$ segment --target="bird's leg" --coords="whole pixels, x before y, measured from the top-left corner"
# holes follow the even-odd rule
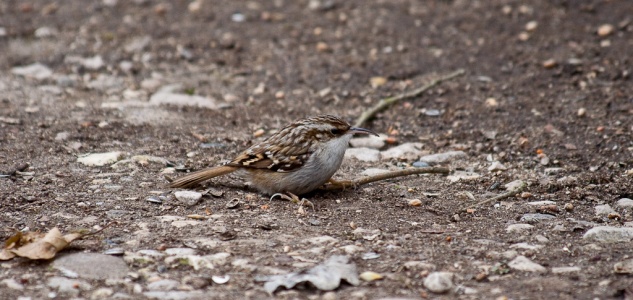
[[[305,198],[301,198],[301,199],[296,195],[292,193],[288,192],[284,193],[276,193],[271,196],[270,200],[271,200],[278,196],[283,199],[291,201],[293,203],[299,204],[301,213],[303,210],[303,206],[308,206],[315,210],[314,204]]]

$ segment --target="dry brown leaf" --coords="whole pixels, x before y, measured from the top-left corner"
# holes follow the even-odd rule
[[[44,235],[37,232],[18,233],[8,239],[5,243],[5,248],[0,253],[0,260],[7,260],[16,256],[25,257],[31,259],[49,259],[54,257],[56,253],[64,249],[73,241],[86,235],[85,233],[72,233],[63,236],[58,228],[54,228]]]

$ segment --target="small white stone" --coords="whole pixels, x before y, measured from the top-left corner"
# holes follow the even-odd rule
[[[202,198],[202,194],[198,192],[192,191],[178,191],[174,193],[174,196],[180,201],[184,203],[189,206],[194,205]]]
[[[440,153],[422,156],[419,160],[420,161],[430,163],[441,163],[450,161],[457,158],[462,158],[467,156],[466,152],[460,151],[450,151],[448,152]]]
[[[365,170],[359,175],[364,176],[373,176],[381,174],[388,173],[389,171],[390,170],[375,168],[369,168]]]
[[[515,190],[524,185],[525,184],[524,181],[520,180],[517,180],[513,181],[504,185],[505,189],[509,191]]]
[[[526,257],[524,256],[517,256],[517,257],[508,263],[508,266],[513,269],[520,271],[532,272],[536,272],[543,273],[547,271],[547,269],[539,264],[535,263]]]
[[[348,159],[354,158],[360,161],[373,162],[379,161],[381,157],[380,151],[374,149],[366,148],[348,148],[345,153],[345,158]]]
[[[556,202],[547,200],[543,200],[545,201],[537,201],[529,202],[526,204],[533,206],[553,205],[556,205]]]
[[[626,198],[622,198],[617,201],[616,206],[623,208],[632,208],[633,206],[633,199]]]
[[[400,145],[381,152],[382,160],[398,159],[413,160],[419,159],[417,158],[424,153],[420,150],[423,146],[423,143],[406,143]]]
[[[355,148],[362,148],[381,149],[385,144],[385,140],[387,136],[385,135],[378,136],[370,135],[370,136],[358,138],[355,138],[350,141],[351,146]]]
[[[621,242],[629,242],[633,240],[633,227],[622,227],[602,226],[598,226],[600,227],[595,227],[589,230],[583,235],[583,239],[596,242],[610,243]]]
[[[79,157],[76,161],[87,166],[102,166],[114,163],[119,160],[123,157],[123,152],[117,151],[112,152],[102,153],[94,153]]]
[[[445,293],[451,290],[454,286],[452,281],[454,276],[454,274],[450,272],[432,272],[425,278],[424,282],[424,286],[429,290],[434,293]]]
[[[552,269],[552,273],[555,274],[562,274],[567,273],[578,272],[582,270],[580,269],[582,268],[573,266],[571,267],[553,267]]]
[[[528,224],[511,224],[513,225],[509,225],[506,229],[506,232],[510,233],[514,232],[518,233],[522,232],[527,231],[533,228],[535,226]]]
[[[28,78],[33,78],[39,80],[43,80],[51,77],[53,73],[51,69],[44,65],[39,63],[35,63],[30,65],[12,68],[11,72],[15,75],[22,76]]]
[[[491,172],[502,171],[507,170],[507,167],[506,167],[501,163],[497,161],[494,161],[488,169]]]
[[[604,205],[599,205],[595,207],[595,210],[596,216],[607,216],[610,214],[615,214],[616,212],[610,205],[606,204]]]

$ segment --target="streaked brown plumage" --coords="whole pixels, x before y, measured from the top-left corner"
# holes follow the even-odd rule
[[[195,172],[173,181],[169,186],[175,188],[185,188],[194,186],[205,180],[237,171],[252,183],[255,188],[267,194],[282,193],[304,194],[313,190],[324,184],[339,168],[349,141],[354,133],[376,134],[368,130],[351,127],[348,123],[335,116],[327,115],[322,115],[298,120],[286,126],[259,144],[253,145],[227,164]]]

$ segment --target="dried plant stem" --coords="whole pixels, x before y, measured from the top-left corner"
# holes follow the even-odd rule
[[[522,185],[512,190],[502,194],[496,196],[477,203],[469,208],[474,208],[481,205],[493,202],[516,195],[516,194],[521,192],[527,187],[527,183],[523,182]]]
[[[353,127],[359,127],[365,123],[365,122],[374,117],[374,115],[391,105],[401,100],[418,96],[419,95],[429,89],[444,81],[452,79],[465,73],[464,69],[459,69],[459,70],[433,80],[427,84],[421,87],[414,90],[391,97],[386,98],[382,99],[375,105],[368,110],[362,113],[355,123]]]
[[[366,184],[383,180],[406,176],[418,174],[449,174],[449,168],[433,167],[426,167],[424,168],[413,168],[384,173],[372,176],[363,177],[355,180],[337,181],[330,181],[330,184],[327,184],[323,189],[328,191],[337,190],[342,190],[347,188],[356,187]]]

